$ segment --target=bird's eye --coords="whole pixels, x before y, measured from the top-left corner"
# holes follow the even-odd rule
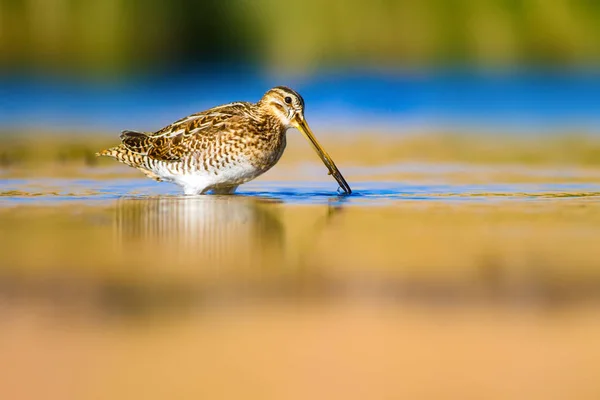
[[[291,97],[287,96],[289,97],[285,97],[284,101],[286,102],[284,103],[291,104],[292,102],[292,101]]]

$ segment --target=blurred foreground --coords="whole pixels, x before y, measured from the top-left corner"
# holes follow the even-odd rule
[[[254,182],[241,186],[239,196],[180,197],[178,188],[144,179],[134,170],[90,156],[109,139],[80,137],[63,142],[28,136],[3,141],[0,189],[0,311],[1,397],[13,399],[160,398],[457,398],[598,399],[600,283],[600,202],[600,172],[595,139],[565,136],[544,142],[542,152],[533,140],[421,137],[394,141],[371,135],[350,142],[326,136],[323,141],[355,190],[352,197],[337,197],[334,184],[302,138],[290,135],[290,149],[277,167]]]

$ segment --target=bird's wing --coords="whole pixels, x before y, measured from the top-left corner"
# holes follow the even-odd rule
[[[202,152],[210,147],[210,143],[215,141],[216,136],[229,134],[243,125],[243,121],[251,118],[247,111],[251,105],[247,103],[231,103],[183,118],[154,133],[147,133],[132,131],[123,131],[121,135],[122,144],[130,151],[158,160],[167,161],[180,161],[184,156],[194,152]]]

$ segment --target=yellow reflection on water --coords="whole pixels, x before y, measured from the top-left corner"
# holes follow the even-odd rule
[[[161,197],[125,198],[118,200],[115,207],[115,223],[119,242],[125,248],[133,243],[142,243],[149,249],[164,249],[177,261],[187,260],[202,265],[259,265],[276,261],[280,258],[284,243],[284,229],[276,206],[276,200],[237,196],[200,196],[198,197]]]
[[[596,399],[600,393],[600,386],[595,378],[600,360],[598,313],[600,309],[600,205],[585,199],[516,200],[474,203],[399,200],[378,206],[332,201],[321,204],[300,205],[247,196],[164,197],[125,197],[113,201],[0,207],[0,373],[0,397],[9,399],[252,398],[263,399],[352,398],[561,398]]]

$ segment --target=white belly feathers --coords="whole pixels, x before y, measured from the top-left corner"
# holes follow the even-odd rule
[[[246,159],[240,159],[221,168],[211,168],[207,170],[194,168],[193,170],[184,172],[178,171],[172,164],[166,163],[162,163],[155,165],[152,171],[163,180],[171,182],[183,187],[185,194],[200,194],[219,186],[236,186],[254,178],[262,173]]]

